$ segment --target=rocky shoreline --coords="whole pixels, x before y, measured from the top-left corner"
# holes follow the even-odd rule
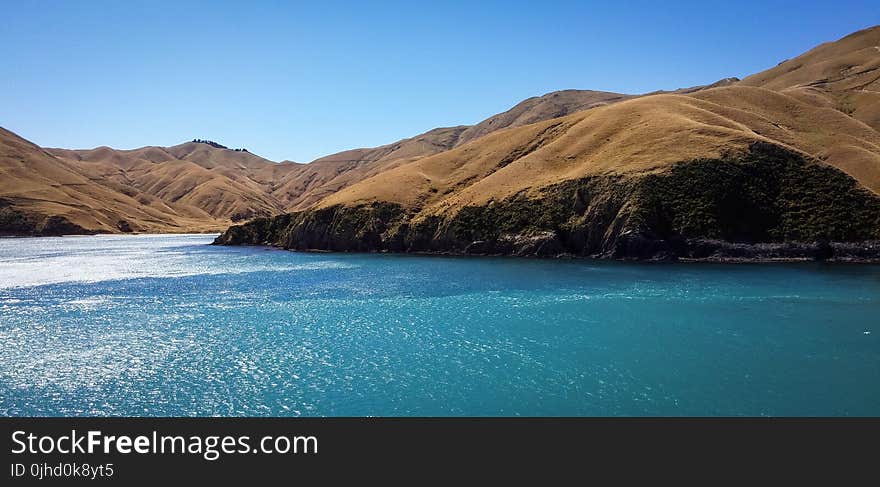
[[[684,243],[689,252],[680,255],[665,253],[646,258],[635,255],[624,255],[602,254],[587,255],[564,252],[556,254],[526,253],[522,252],[506,253],[479,252],[475,250],[484,242],[474,242],[475,246],[467,251],[445,250],[424,250],[402,251],[376,250],[331,250],[315,248],[289,248],[268,242],[231,244],[224,242],[221,234],[211,245],[220,245],[262,247],[296,252],[313,253],[342,253],[395,254],[425,256],[471,257],[498,257],[552,259],[592,259],[625,261],[658,262],[728,263],[732,264],[745,263],[785,263],[814,262],[868,264],[880,264],[880,241],[858,242],[796,242],[749,244],[707,240],[693,240]]]

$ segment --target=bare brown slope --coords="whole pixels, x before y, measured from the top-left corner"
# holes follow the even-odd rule
[[[289,248],[320,248],[334,250],[421,250],[484,253],[550,254],[562,252],[641,257],[676,255],[698,258],[719,252],[734,256],[744,250],[723,242],[776,243],[768,258],[829,256],[837,252],[845,258],[860,258],[863,246],[833,248],[817,244],[784,247],[793,241],[809,242],[826,238],[855,243],[880,237],[880,134],[864,116],[872,106],[877,29],[872,29],[819,48],[802,57],[807,69],[775,70],[739,83],[731,80],[716,87],[640,97],[528,125],[497,131],[451,150],[391,168],[323,199],[314,210],[230,229],[218,242],[270,242]]]
[[[491,117],[477,124],[466,129],[459,138],[456,145],[461,145],[501,129],[520,126],[567,115],[579,111],[631,98],[634,95],[588,90],[564,90],[548,93],[542,96],[529,98],[519,103],[509,110]]]
[[[560,90],[524,100],[505,112],[491,116],[475,125],[434,129],[414,137],[375,148],[354,149],[323,157],[304,166],[300,172],[292,172],[281,182],[273,193],[290,211],[302,210],[313,206],[322,199],[364,179],[409,162],[446,151],[503,129],[525,125],[642,96],[589,90]],[[709,85],[681,89],[674,92],[690,93],[718,86],[725,86],[739,80],[728,78]]]
[[[551,92],[541,96],[526,99],[505,112],[492,116],[465,130],[455,145],[462,145],[496,131],[508,128],[521,126],[560,117],[573,113],[646,95],[632,95],[602,91],[569,89]],[[663,94],[668,93],[681,94],[692,93],[711,88],[726,86],[738,82],[737,78],[726,78],[708,85],[702,85],[679,89],[674,91],[659,91],[649,94]]]
[[[533,98],[474,126],[436,129],[406,140],[371,149],[356,149],[321,158],[309,164],[273,163],[252,154],[196,143],[122,151],[103,147],[87,151],[51,150],[66,161],[68,168],[115,192],[121,192],[153,210],[194,219],[242,219],[290,210],[379,202],[398,203],[424,217],[453,214],[460,209],[522,194],[540,195],[542,188],[590,176],[659,173],[677,164],[698,159],[716,159],[746,152],[756,143],[770,144],[841,170],[875,193],[879,185],[876,130],[880,114],[877,91],[880,30],[874,27],[820,47],[746,80],[725,79],[714,84],[639,97],[604,92],[568,90]]]
[[[217,243],[270,243],[287,248],[353,251],[422,251],[485,254],[545,255],[573,254],[623,258],[655,258],[880,259],[880,246],[864,242],[880,239],[880,183],[880,133],[837,110],[814,106],[784,94],[761,88],[734,86],[703,91],[696,95],[658,95],[644,97],[559,118],[493,133],[461,147],[388,170],[328,197],[312,210],[229,228]]]
[[[738,82],[731,77],[708,86],[676,90],[685,97],[665,93],[622,101],[627,96],[604,92],[564,91],[533,98],[464,132],[454,150],[398,167],[327,197],[319,206],[388,200],[410,206],[434,205],[456,207],[501,198],[528,188],[537,188],[563,180],[604,172],[627,173],[659,168],[680,161],[717,157],[723,152],[742,150],[755,141],[770,142],[794,149],[845,171],[874,192],[880,191],[880,141],[877,134],[880,106],[880,27],[873,27],[819,46],[800,56]],[[489,128],[518,125],[551,113],[576,113],[511,130],[488,132]],[[461,148],[472,134],[482,134],[483,138]]]
[[[436,204],[456,207],[501,198],[520,191],[591,174],[612,172],[623,174],[655,169],[681,161],[717,157],[723,152],[740,151],[755,141],[769,142],[795,150],[845,171],[874,192],[880,191],[880,137],[875,127],[855,114],[870,112],[880,73],[880,27],[875,27],[820,46],[792,60],[739,82],[731,79],[695,89],[678,90],[688,95],[660,94],[636,98],[513,129],[491,133],[467,145],[390,170],[337,193],[321,202],[321,206],[369,201],[389,201],[411,206]],[[838,110],[831,102],[819,103],[804,94],[804,89],[813,90],[826,100],[837,98],[854,104],[852,110]],[[534,98],[531,104],[546,102]]]
[[[53,154],[68,161],[74,169],[95,182],[133,197],[145,204],[195,218],[227,219],[238,220],[309,208],[322,199],[360,181],[403,164],[446,151],[463,143],[507,127],[517,126],[626,99],[631,96],[588,90],[565,90],[526,100],[508,111],[490,118],[473,127],[463,126],[433,129],[417,136],[375,148],[354,149],[320,158],[308,164],[286,162],[277,164],[250,153],[220,148],[204,143],[190,142],[167,148],[151,146],[132,150],[117,150],[105,147],[88,150],[46,149]]]
[[[419,158],[448,150],[456,145],[465,126],[434,129],[423,134],[380,147],[350,150],[320,158],[285,176],[272,193],[277,198],[290,210],[304,209],[341,189],[382,171]]]
[[[795,58],[781,62],[778,66],[746,78],[741,83],[745,85],[762,87],[786,93],[817,105],[835,108],[876,129],[880,129],[880,25],[856,32],[837,41],[823,44]]]
[[[417,136],[374,148],[352,149],[320,158],[304,166],[300,172],[292,172],[281,182],[273,193],[291,211],[309,208],[322,199],[358,182],[381,172],[418,159],[440,153],[504,128],[519,126],[631,98],[631,95],[587,90],[563,90],[525,100],[507,111],[493,116],[473,126],[460,126],[434,129]]]
[[[0,232],[16,234],[57,234],[70,233],[136,231],[203,231],[214,230],[224,225],[223,221],[180,215],[164,205],[153,206],[90,180],[44,150],[7,130],[0,128],[0,198],[3,202],[0,218]]]
[[[289,172],[298,170],[300,166],[295,164],[277,164],[250,153],[213,147],[207,144],[190,142],[167,148],[159,147],[147,147],[131,150],[116,150],[104,147],[91,150],[49,149],[52,153],[70,162],[76,170],[86,175],[94,181],[138,198],[153,197],[180,213],[194,217],[236,221],[253,217],[278,214],[284,207],[270,194],[278,180]]]
[[[215,170],[210,170],[189,161],[170,161],[148,166],[139,166],[127,172],[131,186],[166,201],[199,209],[217,218],[230,219],[234,221],[250,218],[254,216],[267,216],[279,213],[282,209],[273,198],[265,193],[263,189],[248,177],[242,177],[240,182]]]
[[[655,95],[632,100],[522,127],[496,132],[467,145],[390,170],[345,189],[325,199],[320,206],[381,201],[398,203],[408,207],[423,206],[435,213],[504,198],[524,190],[541,188],[561,181],[608,173],[624,174],[656,170],[679,162],[705,158],[718,158],[723,152],[742,151],[755,141],[772,142],[811,155],[847,172],[873,191],[880,191],[880,133],[835,110],[816,107],[780,93],[760,88],[727,87],[703,91],[693,95]]]

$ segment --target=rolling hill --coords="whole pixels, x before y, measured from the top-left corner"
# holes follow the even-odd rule
[[[825,44],[745,79],[727,78],[708,85],[636,95],[584,90],[563,90],[532,98],[474,125],[438,128],[384,146],[343,151],[306,164],[270,161],[244,150],[233,150],[202,139],[169,147],[150,146],[126,151],[103,147],[88,150],[44,149],[6,130],[0,130],[0,235],[142,232],[199,232],[228,229],[217,243],[263,243],[294,249],[554,255],[561,254],[648,258],[765,257],[770,259],[835,254],[839,259],[874,251],[880,228],[880,27],[873,27]]]
[[[51,235],[100,232],[113,233],[127,231],[137,228],[141,231],[205,231],[217,228],[221,222],[213,220],[205,213],[167,203],[158,198],[142,193],[126,194],[92,180],[67,163],[33,144],[4,129],[0,129],[0,235]]]
[[[66,226],[63,230],[47,230],[35,223],[50,217],[64,218],[71,212],[59,208],[50,200],[26,200],[0,185],[0,194],[10,221],[26,218],[31,225],[1,224],[0,233],[7,235],[53,234],[60,233],[173,232],[221,231],[234,222],[306,209],[342,189],[394,167],[449,150],[467,141],[501,129],[630,98],[626,95],[582,90],[565,90],[527,100],[474,126],[439,128],[383,146],[348,150],[320,158],[306,165],[288,161],[275,163],[243,150],[231,150],[211,141],[193,141],[170,147],[151,146],[128,150],[100,147],[92,149],[41,148],[4,129],[5,137],[19,139],[34,151],[34,157],[60,167],[100,188],[107,208],[95,201],[75,211],[76,221],[83,225]],[[56,186],[65,184],[52,180],[52,173],[42,171],[38,165],[20,165],[15,156],[0,157],[0,168],[18,164],[18,174]],[[130,208],[117,208],[117,201],[125,201],[128,206],[143,206],[153,209],[150,217],[131,217],[112,224],[103,213],[131,214]]]
[[[148,147],[132,150],[115,150],[105,147],[89,150],[46,149],[52,154],[65,161],[91,179],[128,194],[145,194],[176,205],[196,214],[206,215],[218,221],[237,221],[259,216],[267,216],[279,213],[284,209],[270,194],[274,182],[287,173],[299,169],[296,164],[277,164],[247,152],[217,148],[205,143],[190,142],[170,147]]]
[[[690,258],[754,256],[767,259],[811,256],[855,258],[871,245],[844,245],[833,242],[866,242],[880,239],[880,141],[876,123],[880,52],[880,28],[874,27],[818,47],[794,59],[740,81],[728,79],[710,86],[637,97],[600,96],[594,106],[519,125],[514,121],[471,140],[460,140],[448,150],[391,165],[324,198],[310,209],[230,228],[217,243],[268,243],[286,248],[371,251],[413,251],[537,255],[567,254],[646,258]],[[514,114],[497,120],[518,120]]]

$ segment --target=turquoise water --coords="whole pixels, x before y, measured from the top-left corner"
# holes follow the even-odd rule
[[[880,266],[786,265],[632,264],[608,262],[296,253],[258,248],[211,247],[212,236],[102,236],[31,239],[0,239],[0,415],[628,415],[880,415]]]

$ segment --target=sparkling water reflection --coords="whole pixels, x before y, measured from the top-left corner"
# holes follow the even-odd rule
[[[816,415],[880,415],[880,319],[880,267],[815,265],[659,265],[604,262],[295,253],[258,248],[211,247],[211,236],[106,236],[0,240],[0,415]]]

